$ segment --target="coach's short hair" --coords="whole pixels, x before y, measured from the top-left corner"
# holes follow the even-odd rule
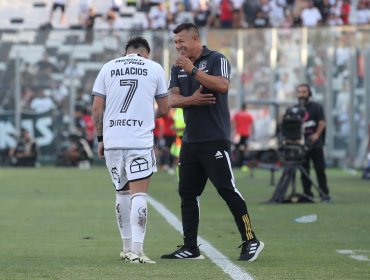
[[[144,48],[146,49],[149,54],[150,52],[150,48],[149,44],[147,40],[141,36],[136,36],[134,37],[133,37],[128,41],[125,48],[126,53],[128,49],[131,48],[135,49]]]
[[[196,25],[192,23],[181,23],[183,24],[179,24],[173,31],[174,35],[175,34],[181,33],[180,32],[185,30],[187,31],[191,30],[195,32],[199,37],[199,34],[200,36],[199,31]]]

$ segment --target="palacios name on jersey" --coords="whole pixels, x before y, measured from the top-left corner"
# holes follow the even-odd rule
[[[116,120],[109,120],[109,127],[118,126],[137,126],[141,127],[143,125],[143,121],[142,120],[130,119],[120,119]]]
[[[133,75],[138,75],[147,76],[148,72],[148,70],[144,68],[145,69],[141,68],[130,67],[123,69],[123,68],[112,70],[111,71],[111,77],[116,76]]]

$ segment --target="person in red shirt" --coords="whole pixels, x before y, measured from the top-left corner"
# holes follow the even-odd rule
[[[232,1],[230,0],[221,0],[220,5],[220,27],[223,28],[232,28],[233,26],[233,10],[234,10]]]
[[[344,25],[348,25],[349,23],[349,18],[351,6],[350,5],[350,1],[348,0],[343,0],[343,2],[340,11],[341,15],[340,16],[342,20]]]
[[[174,129],[174,120],[172,116],[172,109],[168,114],[162,117],[163,121],[163,134],[164,144],[162,152],[162,156],[160,162],[163,167],[164,170],[172,172],[174,162],[174,158],[171,154],[170,151],[171,147],[174,142],[176,138],[176,132]]]
[[[243,156],[248,146],[248,141],[250,137],[253,132],[253,124],[254,120],[252,115],[251,113],[247,111],[247,104],[243,103],[240,111],[236,113],[233,120],[234,124],[235,132],[236,136],[239,137],[239,141],[236,145],[236,162],[237,166],[242,166],[243,164],[244,156]]]

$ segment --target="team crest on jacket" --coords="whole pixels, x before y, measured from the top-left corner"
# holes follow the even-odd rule
[[[202,71],[206,68],[207,64],[207,62],[208,61],[204,60],[200,62],[199,65],[198,69]]]

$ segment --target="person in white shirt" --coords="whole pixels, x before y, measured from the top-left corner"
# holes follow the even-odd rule
[[[163,68],[157,63],[148,59],[150,51],[150,46],[144,38],[139,36],[131,39],[126,43],[126,55],[107,62],[100,71],[96,79],[93,89],[94,100],[93,105],[93,115],[98,141],[98,154],[100,158],[105,158],[107,167],[116,190],[116,212],[117,222],[123,243],[123,249],[120,255],[122,259],[128,260],[132,263],[156,263],[144,255],[143,246],[147,221],[147,194],[151,175],[157,171],[153,148],[154,144],[153,130],[155,125],[153,120],[168,113],[168,98],[166,78]],[[156,101],[157,108],[156,110],[154,101]]]
[[[302,24],[302,25],[307,27],[311,27],[319,25],[319,24],[322,19],[321,13],[320,12],[317,7],[315,7],[313,2],[312,0],[308,0],[308,7],[304,9],[303,10],[301,14]]]
[[[58,9],[62,10],[61,11],[60,23],[65,23],[66,20],[65,15],[65,11],[67,4],[68,0],[54,0],[50,12],[49,18],[49,22],[52,23],[53,19],[53,15],[56,10]]]

